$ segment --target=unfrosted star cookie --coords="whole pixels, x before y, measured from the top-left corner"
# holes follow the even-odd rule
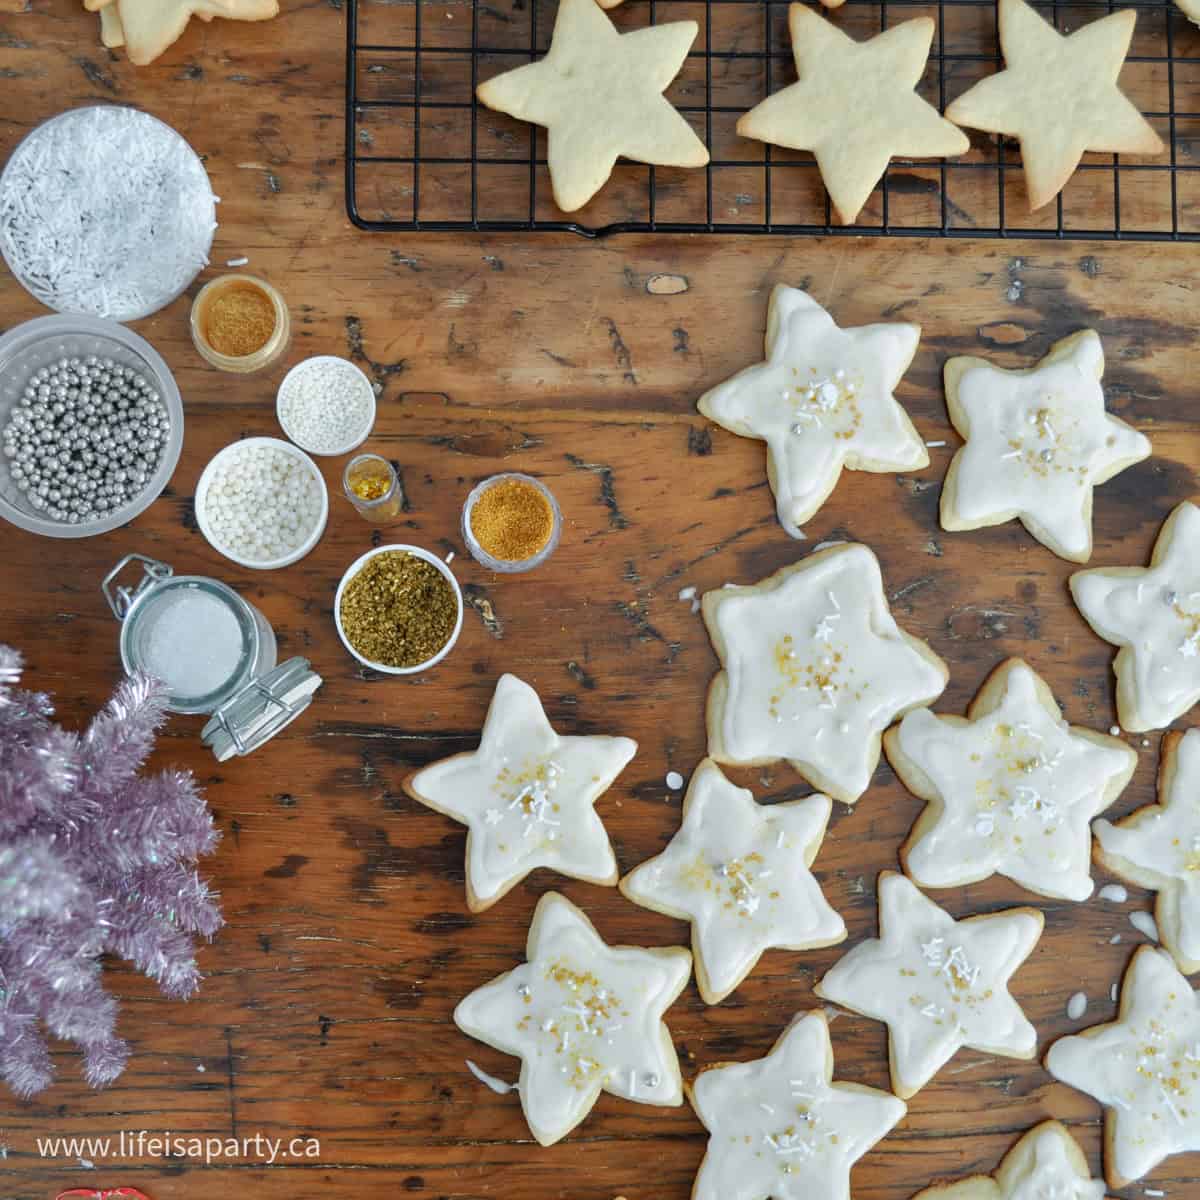
[[[693,21],[679,21],[620,34],[595,0],[561,0],[547,57],[497,76],[477,86],[477,97],[486,106],[548,129],[547,157],[555,201],[567,213],[583,207],[607,181],[619,155],[643,163],[682,167],[703,167],[709,160],[708,151],[682,115],[661,94],[679,72],[700,27]]]
[[[914,91],[925,70],[935,26],[932,18],[922,17],[897,24],[865,42],[856,41],[803,4],[793,3],[789,9],[789,25],[798,80],[763,101],[739,119],[736,130],[741,136],[813,153],[838,218],[843,224],[853,223],[894,155],[915,158],[961,155],[969,149],[969,138]]]
[[[1189,711],[1200,699],[1200,509],[1186,501],[1170,514],[1158,535],[1149,568],[1097,568],[1076,573],[1068,580],[1072,596],[1083,617],[1098,635],[1119,648],[1113,666],[1117,681],[1117,711],[1122,727],[1136,732],[1165,727]]]
[[[905,1100],[917,1093],[962,1046],[993,1055],[1032,1060],[1036,1050],[1036,1032],[1008,991],[1008,980],[1036,945],[1045,922],[1040,910],[1016,908],[957,921],[926,897],[903,875],[884,871],[878,880],[880,938],[866,941],[849,950],[813,989],[819,997],[889,1025],[889,1058],[893,1090]]]
[[[841,329],[808,292],[778,284],[772,292],[767,313],[765,361],[747,368],[704,394],[698,402],[699,412],[737,435],[763,440],[767,447],[767,468],[781,526],[794,537],[803,537],[800,526],[815,514],[836,485],[843,468],[878,472],[919,470],[930,463],[925,445],[893,394],[915,353],[921,327],[905,323],[884,323]]]
[[[1161,940],[1185,974],[1200,971],[1200,730],[1193,729],[1183,733],[1168,733],[1164,739],[1159,775],[1159,803],[1146,806],[1113,825],[1103,820],[1095,822],[1096,858],[1113,873],[1134,884],[1157,891],[1155,918]]]
[[[1105,358],[1096,332],[1085,329],[1058,342],[1034,368],[1005,370],[976,357],[952,357],[945,365],[945,384],[951,421],[966,443],[953,457],[941,496],[941,524],[950,531],[975,529],[1019,519],[1030,534],[1062,558],[1083,563],[1091,556],[1093,488],[1151,454],[1149,439],[1106,411],[1101,383]]]
[[[1091,1179],[1086,1158],[1065,1126],[1055,1120],[1042,1122],[1024,1134],[1006,1155],[993,1175],[974,1175],[949,1184],[930,1187],[920,1192],[913,1200],[1104,1200],[1105,1188],[1103,1181]]]
[[[691,971],[691,954],[683,948],[648,949],[607,945],[581,910],[553,891],[540,899],[529,930],[525,963],[472,992],[457,1005],[453,1018],[462,1032],[522,1060],[518,1088],[525,1117],[536,1139],[544,1146],[560,1140],[587,1116],[602,1090],[624,1099],[660,1106],[680,1105],[683,1095],[677,1057],[663,1015],[685,987]]]
[[[1137,949],[1123,981],[1118,1019],[1057,1040],[1046,1055],[1045,1066],[1054,1077],[1093,1097],[1105,1108],[1104,1173],[1111,1187],[1120,1188],[1144,1176],[1171,1154],[1200,1150],[1200,999],[1166,954],[1148,945]]]
[[[727,1063],[704,1069],[688,1090],[692,1106],[711,1136],[691,1194],[693,1200],[843,1200],[850,1200],[849,1170],[904,1117],[907,1105],[889,1093],[852,1083],[832,1082],[834,1062],[826,1018],[820,1011],[796,1017],[765,1058],[743,1063]]]
[[[824,836],[832,805],[828,797],[816,794],[797,801],[767,806],[757,804],[749,790],[733,786],[710,759],[697,766],[684,799],[682,826],[662,853],[640,865],[620,881],[621,891],[635,903],[692,923],[692,946],[699,989],[706,1003],[717,1004],[736,989],[767,949],[778,948],[796,951],[833,945],[846,938],[845,924],[825,899],[810,870]]]
[[[1023,0],[999,0],[999,35],[1006,68],[981,80],[947,107],[946,116],[958,124],[1019,139],[1030,209],[1035,210],[1051,201],[1066,184],[1086,151],[1152,155],[1163,152],[1163,141],[1118,86],[1118,78],[1135,29],[1136,13],[1131,9],[1107,15],[1064,36]]]
[[[703,595],[702,614],[722,667],[710,686],[707,709],[709,755],[719,763],[758,765],[785,759],[816,788],[846,803],[854,803],[867,787],[879,759],[881,732],[904,712],[935,699],[945,687],[948,669],[926,644],[900,630],[886,604],[879,565],[873,553],[862,544],[841,544],[812,554],[754,586],[726,586]]]
[[[535,690],[509,673],[499,679],[483,728],[480,747],[475,752],[456,755],[418,771],[404,782],[405,791],[419,802],[467,826],[466,871],[468,906],[475,913],[490,907],[533,870],[542,866],[596,884],[614,885],[619,875],[609,838],[593,806],[637,751],[637,742],[623,737],[558,735],[551,726]]]
[[[1116,799],[1136,769],[1137,753],[1119,739],[1067,724],[1048,686],[1020,659],[1009,659],[992,673],[970,707],[968,719],[915,710],[884,735],[887,758],[906,787],[928,803],[900,853],[907,873],[920,887],[943,888],[976,882],[998,872],[1031,891],[1056,898],[1080,901],[1092,894],[1090,821]]]

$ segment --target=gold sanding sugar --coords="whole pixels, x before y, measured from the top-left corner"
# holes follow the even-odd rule
[[[425,662],[439,652],[453,633],[457,618],[457,602],[453,589],[438,569],[429,562],[403,551],[389,551],[373,556],[348,584],[342,596],[340,613],[343,630],[354,648],[368,660],[391,667],[413,667]]]
[[[220,294],[211,302],[206,323],[207,340],[217,353],[230,357],[245,357],[261,349],[271,337],[276,324],[274,307],[270,299],[257,288],[238,286]]]
[[[538,488],[521,479],[506,479],[488,487],[479,497],[471,508],[470,521],[471,531],[479,545],[494,558],[505,561],[520,561],[533,557],[545,547],[553,534],[554,516],[548,500]]]

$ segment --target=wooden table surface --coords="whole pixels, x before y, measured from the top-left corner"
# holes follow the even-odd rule
[[[207,979],[194,1002],[170,1003],[122,963],[105,964],[134,1053],[124,1078],[100,1094],[81,1084],[76,1053],[57,1045],[58,1083],[31,1104],[0,1097],[3,1200],[45,1200],[64,1187],[139,1186],[155,1199],[415,1196],[683,1200],[706,1142],[691,1108],[653,1109],[605,1097],[568,1140],[546,1150],[531,1141],[514,1095],[495,1096],[467,1074],[465,1057],[508,1079],[517,1063],[460,1035],[450,1013],[464,993],[519,961],[536,897],[555,887],[583,906],[607,939],[659,946],[686,941],[686,925],[632,906],[617,893],[538,872],[485,915],[466,913],[462,829],[402,795],[400,781],[411,768],[474,745],[496,677],[510,670],[536,686],[559,730],[632,735],[641,751],[600,805],[623,872],[659,850],[677,827],[681,798],[664,784],[670,769],[687,775],[704,753],[703,694],[716,664],[701,623],[677,592],[756,580],[806,552],[776,524],[760,446],[709,426],[693,408],[699,393],[759,356],[768,290],[778,281],[806,287],[846,325],[896,316],[922,323],[925,337],[899,393],[924,437],[949,441],[915,477],[848,475],[806,531],[810,540],[861,539],[878,553],[897,619],[949,661],[952,677],[938,708],[959,713],[998,660],[1020,654],[1047,677],[1071,721],[1106,729],[1114,719],[1111,654],[1071,608],[1064,583],[1071,569],[1015,527],[945,535],[936,523],[940,481],[955,445],[938,380],[948,353],[975,353],[1022,365],[1082,325],[1103,335],[1111,409],[1153,437],[1154,455],[1097,492],[1095,564],[1142,563],[1165,513],[1195,490],[1194,250],[1168,246],[740,238],[368,236],[344,219],[341,161],[343,21],[339,0],[293,3],[268,27],[196,23],[157,65],[139,70],[98,48],[94,21],[67,0],[34,0],[32,10],[0,17],[0,160],[30,127],[63,108],[97,100],[137,104],[171,122],[204,156],[222,205],[213,262],[243,255],[284,291],[294,313],[295,341],[280,368],[243,380],[207,369],[188,341],[186,297],[138,326],[176,371],[188,414],[183,454],[169,490],[133,525],[97,539],[49,543],[4,526],[0,538],[0,637],[28,655],[28,683],[56,693],[64,723],[82,724],[118,678],[117,630],[98,585],[118,557],[135,550],[229,582],[263,609],[286,652],[307,654],[326,681],[309,713],[254,756],[218,766],[198,742],[200,719],[172,718],[155,761],[194,769],[225,836],[204,870],[221,894],[228,925],[200,957]],[[374,534],[335,493],[339,461],[321,462],[333,496],[328,533],[302,564],[265,575],[237,568],[207,547],[192,518],[192,493],[203,465],[230,440],[277,432],[272,395],[285,366],[316,352],[352,356],[383,388],[372,446],[402,465],[407,509],[388,537],[450,552],[471,606],[458,648],[441,668],[408,682],[369,677],[340,648],[331,616],[335,582]],[[912,1101],[908,1118],[853,1173],[861,1200],[904,1200],[933,1178],[992,1168],[1018,1134],[1048,1114],[1070,1123],[1099,1171],[1099,1111],[1089,1098],[1051,1081],[1040,1066],[964,1052]],[[1046,934],[1013,986],[1045,1045],[1071,1028],[1065,1001],[1084,989],[1090,1023],[1113,1014],[1109,991],[1139,940],[1126,914],[1149,905],[1136,889],[1127,904],[1048,902],[996,879],[937,895],[955,916],[1030,901],[1046,912]],[[846,947],[802,954],[771,952],[730,1000],[710,1009],[690,986],[669,1014],[683,1069],[762,1055],[794,1013],[815,1006],[811,985]],[[504,467],[545,476],[567,515],[562,546],[546,568],[525,578],[494,578],[466,557],[457,532],[460,504],[475,480]],[[873,888],[921,808],[883,765],[856,809],[837,805],[816,873],[856,942],[877,929]],[[142,1130],[220,1137],[318,1137],[320,1157],[268,1164],[253,1152],[211,1164],[133,1156],[80,1164],[38,1157],[36,1137]],[[831,1027],[840,1078],[887,1087],[884,1027],[842,1014]],[[1143,1182],[1172,1196],[1196,1195],[1200,1155],[1174,1159]],[[733,773],[763,798],[797,797],[809,790],[789,768]],[[1132,783],[1113,813],[1150,801],[1159,739],[1150,738]],[[0,277],[0,329],[42,311],[9,276]]]

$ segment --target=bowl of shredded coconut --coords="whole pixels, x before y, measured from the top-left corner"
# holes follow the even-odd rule
[[[66,111],[34,128],[16,147],[0,175],[0,253],[14,276],[37,300],[53,310],[126,322],[146,317],[178,298],[207,263],[216,225],[215,198],[203,163],[184,139],[167,124],[137,109],[114,105],[92,105]]]

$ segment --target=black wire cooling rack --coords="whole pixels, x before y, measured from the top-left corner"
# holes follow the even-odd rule
[[[543,130],[487,109],[473,99],[477,83],[546,53],[557,6],[554,0],[348,0],[346,199],[350,219],[367,230],[572,231],[589,237],[631,231],[1200,241],[1200,30],[1167,0],[1038,4],[1060,31],[1069,32],[1120,7],[1138,10],[1137,28],[1120,84],[1170,148],[1154,159],[1089,153],[1056,202],[1029,214],[1017,146],[972,130],[970,153],[955,160],[894,160],[854,226],[835,225],[813,156],[739,138],[734,128],[739,115],[795,78],[787,26],[787,0],[630,0],[608,14],[621,29],[692,18],[701,30],[683,69],[666,94],[707,143],[713,161],[704,169],[686,170],[619,162],[609,182],[581,212],[567,216],[552,200]],[[980,78],[1000,68],[996,0],[850,0],[829,18],[859,40],[917,14],[934,17],[937,30],[920,94],[941,109]]]

